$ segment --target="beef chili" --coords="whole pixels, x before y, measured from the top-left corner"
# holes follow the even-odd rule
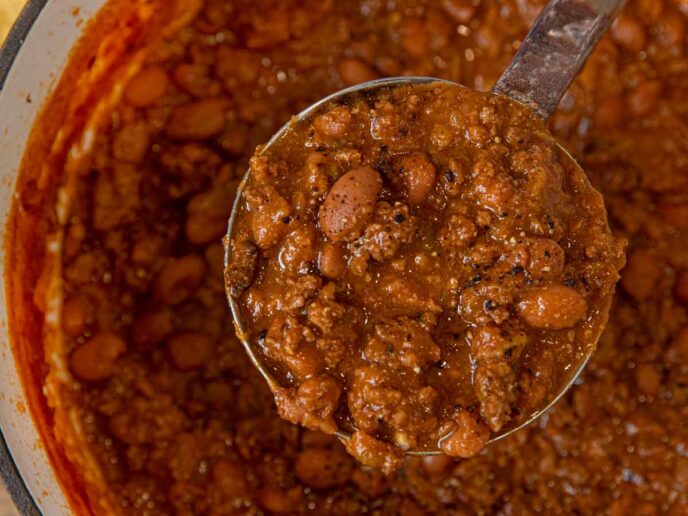
[[[256,343],[283,387],[274,388],[278,412],[286,420],[329,433],[341,428],[354,431],[346,449],[362,462],[389,472],[400,467],[405,450],[438,450],[457,458],[477,455],[493,435],[546,406],[580,366],[601,332],[624,255],[621,245],[611,236],[601,196],[560,149],[536,114],[507,98],[445,83],[430,83],[354,93],[302,120],[293,120],[284,136],[250,158],[251,173],[244,188],[228,245],[227,290],[240,301],[248,339]]]
[[[58,220],[51,205],[44,210],[33,202],[35,192],[62,187],[62,160],[40,159],[24,170],[14,208],[18,212],[15,243],[27,252],[11,278],[32,278],[21,301],[35,324],[21,331],[38,341],[24,353],[46,363],[45,387],[38,372],[30,391],[46,398],[57,415],[51,432],[73,461],[72,472],[83,484],[95,514],[249,514],[272,513],[351,514],[658,514],[685,515],[688,511],[688,164],[688,6],[684,0],[631,0],[562,101],[548,128],[577,159],[605,199],[613,232],[629,240],[628,258],[599,347],[577,383],[539,423],[496,442],[472,458],[406,457],[400,470],[388,476],[353,460],[336,437],[290,424],[279,417],[271,393],[234,336],[224,290],[222,238],[236,188],[255,148],[304,107],[341,87],[387,75],[439,76],[486,92],[495,82],[543,4],[542,0],[407,0],[385,1],[198,0],[181,26],[150,48],[92,140],[93,152],[71,186],[72,203]],[[59,258],[61,306],[45,299],[45,276],[27,274],[40,268],[50,251]],[[38,244],[59,223],[64,223],[64,242],[57,253]],[[43,349],[48,321],[61,321],[60,347]],[[137,27],[127,24],[109,48],[125,52],[137,45],[124,37]],[[436,182],[445,186],[447,170],[436,164]],[[47,137],[58,134],[55,125],[36,128]],[[73,81],[61,90],[64,99],[81,82]],[[89,73],[103,71],[101,55]],[[28,220],[36,214],[47,213],[34,224]],[[61,319],[48,310],[60,306]],[[93,90],[105,98],[109,88]]]

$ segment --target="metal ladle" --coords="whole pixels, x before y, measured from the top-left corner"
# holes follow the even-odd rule
[[[579,72],[593,49],[627,0],[551,0],[537,18],[513,59],[492,90],[494,94],[505,96],[524,105],[546,120],[551,116],[568,87]],[[263,148],[263,153],[287,132],[294,122],[302,121],[327,104],[340,102],[349,95],[378,89],[404,85],[436,82],[453,83],[442,79],[427,77],[394,77],[365,82],[337,92],[318,101],[302,111],[278,130]],[[254,350],[241,319],[241,312],[237,299],[227,292],[236,332],[253,364],[257,368],[274,392],[282,387],[261,362],[260,355]],[[517,426],[492,436],[490,443],[499,440],[530,424],[555,404],[576,380],[594,351],[603,327],[601,323],[598,333],[592,337],[588,352],[567,382],[547,406],[536,412]],[[239,185],[229,220],[225,252],[225,268],[230,261],[230,240],[243,191],[251,173],[249,168]],[[441,454],[439,450],[410,451],[405,452],[410,455],[426,455]],[[563,156],[569,159],[572,166],[580,170],[579,164],[560,146]],[[339,430],[336,434],[340,439],[347,440],[352,436],[346,431]],[[612,303],[610,295],[606,308]]]

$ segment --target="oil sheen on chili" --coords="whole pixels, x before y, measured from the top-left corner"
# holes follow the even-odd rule
[[[545,407],[569,380],[596,341],[604,323],[622,259],[621,248],[609,230],[602,198],[558,146],[541,121],[527,109],[505,98],[446,83],[430,83],[351,94],[342,103],[328,104],[304,121],[294,120],[286,136],[268,148],[260,147],[250,162],[251,174],[242,195],[231,238],[226,280],[230,294],[239,300],[247,332],[282,387],[274,392],[280,415],[289,421],[332,434],[339,426],[354,433],[346,447],[360,462],[390,471],[400,466],[404,450],[440,450],[453,457],[470,457],[480,452],[491,438]]]

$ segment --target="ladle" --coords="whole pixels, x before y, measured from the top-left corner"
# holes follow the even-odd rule
[[[513,59],[492,90],[494,94],[507,97],[524,105],[546,120],[551,116],[565,92],[584,64],[590,53],[625,3],[625,0],[551,0],[542,11],[522,43]],[[349,95],[402,85],[427,83],[439,81],[454,84],[446,80],[429,77],[391,77],[362,83],[337,92],[314,103],[293,118],[278,130],[263,148],[263,152],[281,138],[295,121],[303,120],[329,103],[341,102]],[[273,392],[281,387],[262,363],[260,353],[255,350],[245,330],[238,301],[228,291],[228,297],[236,331],[252,362],[268,383]],[[577,379],[595,349],[595,345],[590,345],[587,353],[568,381],[546,406],[522,421],[519,425],[492,436],[491,442],[504,438],[534,421],[556,403]],[[231,236],[236,216],[239,210],[241,195],[251,173],[249,168],[239,186],[228,224],[227,243]],[[412,455],[429,455],[442,453],[434,450],[415,451],[411,450],[405,453]],[[336,435],[343,440],[351,438],[348,432],[339,429]],[[225,245],[225,267],[229,262],[230,245]],[[565,150],[561,149],[573,166],[580,168]],[[594,336],[595,343],[600,334]]]

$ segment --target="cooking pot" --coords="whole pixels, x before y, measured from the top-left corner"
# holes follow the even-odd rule
[[[70,51],[88,23],[103,4],[105,0],[72,0],[68,2],[48,2],[44,0],[29,0],[0,51],[0,176],[3,187],[0,191],[0,208],[3,229],[7,224],[18,170],[33,123],[42,105],[56,84],[66,64]],[[0,387],[0,472],[14,501],[23,514],[71,514],[69,499],[73,501],[73,495],[65,493],[53,465],[48,448],[41,436],[40,425],[35,422],[17,364],[21,357],[13,351],[9,337],[7,296],[6,287],[0,290],[0,334],[1,338]],[[0,260],[5,271],[5,247],[0,249]]]

